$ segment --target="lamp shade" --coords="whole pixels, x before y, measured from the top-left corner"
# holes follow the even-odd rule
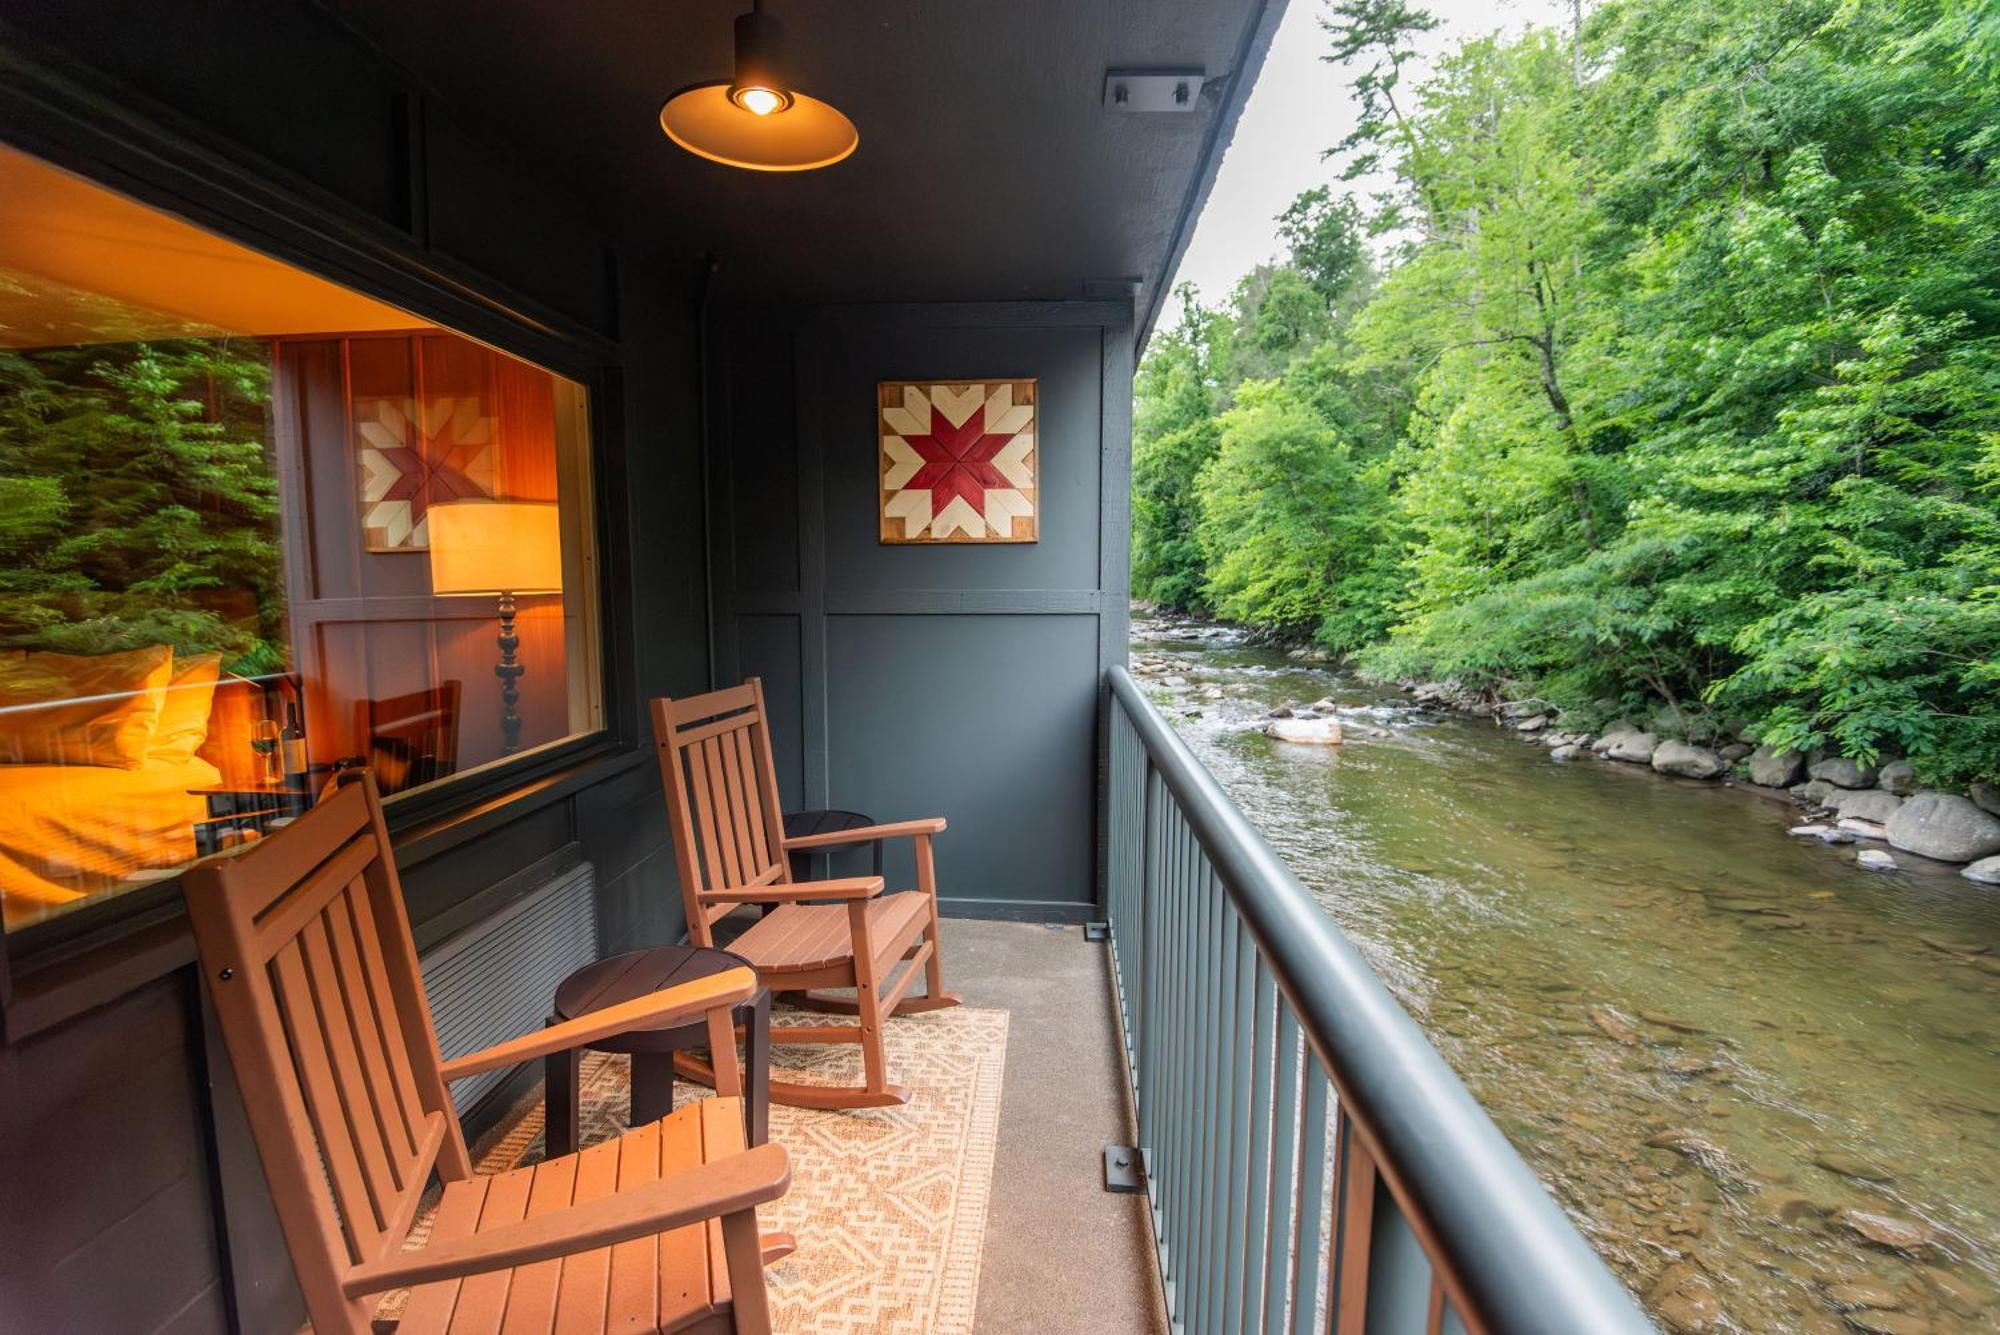
[[[561,544],[557,505],[550,503],[483,501],[461,501],[430,505],[428,509],[429,549],[433,593],[439,595],[473,595],[551,593],[562,591]]]
[[[732,85],[718,82],[692,87],[672,97],[660,111],[662,130],[677,144],[696,155],[730,166],[770,172],[804,171],[829,166],[851,155],[858,143],[858,133],[850,120],[832,105],[795,91],[788,91],[786,106],[761,115],[732,97]],[[755,90],[738,90],[747,96]]]

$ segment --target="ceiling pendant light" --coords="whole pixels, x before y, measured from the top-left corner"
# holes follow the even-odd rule
[[[859,141],[854,124],[835,107],[795,90],[782,75],[781,23],[763,12],[762,0],[753,0],[753,10],[735,19],[735,77],[732,81],[700,84],[678,92],[667,101],[659,113],[662,129],[675,143],[697,155],[727,165],[762,171],[802,171],[828,166],[852,154]]]

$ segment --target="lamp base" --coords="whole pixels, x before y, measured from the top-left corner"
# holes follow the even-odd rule
[[[515,621],[517,609],[513,594],[504,592],[499,596],[498,609],[500,631],[497,641],[501,657],[494,670],[501,684],[501,713],[502,755],[510,755],[519,752],[521,745],[522,719],[518,709],[520,695],[517,683],[526,668],[517,661],[516,654],[519,644]]]

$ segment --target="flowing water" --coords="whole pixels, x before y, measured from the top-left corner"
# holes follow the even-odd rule
[[[1614,761],[1563,763],[1490,722],[1419,708],[1400,695],[1186,629],[1141,624],[1134,652],[1141,685],[1364,954],[1600,1251],[1669,1329],[1772,1332],[1871,1331],[1900,1335],[2000,1329],[2000,893],[1903,854],[1898,872],[1864,872],[1846,850],[1784,837],[1794,808],[1740,787],[1672,780]],[[1274,743],[1259,732],[1265,710],[1332,695],[1349,739],[1333,748]]]

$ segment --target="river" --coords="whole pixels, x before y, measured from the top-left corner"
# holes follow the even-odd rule
[[[1900,853],[1898,872],[1865,872],[1845,850],[1783,836],[1795,809],[1741,787],[1670,779],[1610,760],[1565,764],[1489,722],[1418,707],[1403,696],[1236,643],[1225,633],[1139,622],[1133,651],[1141,685],[1366,957],[1604,1256],[1670,1330],[1935,1335],[2000,1327],[2000,893]],[[1274,743],[1259,731],[1266,710],[1332,695],[1349,730],[1346,744],[1330,748]]]

